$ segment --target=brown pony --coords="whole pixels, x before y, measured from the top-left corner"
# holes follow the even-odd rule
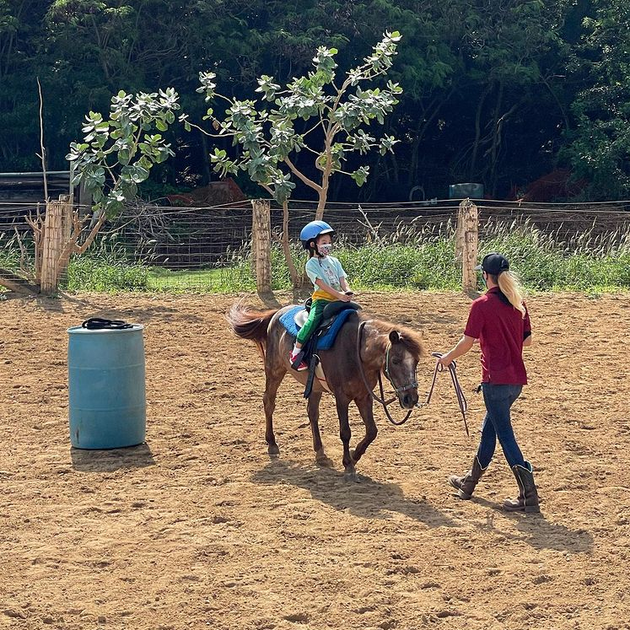
[[[343,443],[343,463],[347,477],[356,479],[355,465],[378,434],[374,419],[372,391],[381,372],[388,378],[394,389],[401,407],[411,410],[418,402],[416,370],[420,357],[425,354],[420,336],[412,330],[384,321],[368,318],[359,311],[349,316],[339,332],[333,347],[329,350],[317,351],[328,387],[335,398],[340,427],[340,436]],[[264,361],[266,384],[263,400],[266,419],[266,439],[270,456],[279,454],[273,429],[273,416],[277,391],[288,371],[301,384],[306,384],[307,372],[298,372],[290,368],[289,357],[294,339],[285,329],[278,319],[293,306],[260,312],[237,303],[229,311],[227,319],[236,336],[254,341],[258,346]],[[320,399],[325,390],[319,380],[315,379],[307,407],[317,462],[323,465],[331,464],[323,449],[318,423]],[[352,452],[349,447],[351,432],[348,419],[349,402],[355,402],[365,425],[365,435]],[[364,377],[370,389],[365,386]]]

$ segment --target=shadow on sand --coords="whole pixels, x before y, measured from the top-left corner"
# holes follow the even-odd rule
[[[315,466],[307,468],[296,463],[274,458],[262,469],[253,475],[252,482],[265,485],[289,484],[307,490],[315,500],[320,501],[340,511],[346,511],[361,518],[389,519],[394,511],[423,523],[428,527],[454,527],[459,525],[425,500],[406,498],[396,483],[382,483],[365,476],[359,475],[359,483],[347,480],[342,472],[329,468]]]
[[[116,449],[100,450],[90,450],[74,448],[70,449],[72,464],[74,470],[85,472],[110,472],[125,468],[140,468],[155,465],[154,459],[148,444],[141,444],[137,446]]]
[[[106,319],[118,319],[132,323],[148,324],[154,321],[161,322],[173,322],[177,323],[186,322],[194,324],[202,322],[203,318],[193,313],[185,312],[176,305],[170,306],[162,302],[156,301],[154,305],[143,304],[121,308],[103,304],[98,295],[76,296],[68,293],[60,292],[58,296],[53,297],[37,296],[16,296],[16,299],[28,299],[44,311],[62,314],[68,311],[69,305],[79,318],[74,325],[80,325],[82,321],[92,317],[100,317]],[[138,294],[138,298],[142,298],[142,294]]]
[[[547,519],[544,513],[544,504],[541,504],[541,514],[507,513],[502,509],[501,504],[473,496],[471,501],[487,508],[492,511],[487,516],[485,525],[478,525],[478,529],[486,531],[495,530],[494,519],[498,512],[504,518],[508,518],[519,533],[502,530],[497,532],[512,540],[524,542],[538,550],[548,549],[565,552],[578,553],[586,553],[592,551],[593,543],[593,535],[585,529],[570,529],[560,523],[554,523]]]

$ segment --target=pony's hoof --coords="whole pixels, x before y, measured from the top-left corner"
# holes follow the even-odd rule
[[[331,459],[326,455],[323,448],[319,449],[321,450],[316,451],[316,455],[315,460],[317,465],[323,467],[333,467],[333,463]]]
[[[329,468],[333,468],[334,467],[334,463],[333,462],[328,456],[324,455],[325,456],[320,456],[316,457],[316,464],[321,467]]]
[[[344,475],[344,480],[347,482],[351,482],[358,483],[360,480],[356,472],[357,471],[351,470],[353,471],[346,471]]]
[[[280,452],[279,447],[275,444],[268,446],[268,452],[269,456],[274,457],[275,457],[279,456]]]

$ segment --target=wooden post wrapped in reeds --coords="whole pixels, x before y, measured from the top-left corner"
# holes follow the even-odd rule
[[[477,265],[478,247],[478,207],[469,199],[464,199],[459,206],[456,236],[456,257],[461,260],[462,268],[462,290],[467,293],[475,292],[477,288],[477,277],[475,267]]]
[[[46,212],[42,236],[42,247],[40,281],[40,289],[43,294],[49,295],[56,292],[61,271],[59,265],[65,245],[68,239],[71,226],[72,207],[68,196],[62,194],[57,201],[49,201],[46,205]]]
[[[259,293],[271,293],[271,233],[270,204],[269,200],[260,199],[252,201],[253,214],[252,219],[252,256],[254,263],[254,268],[256,277],[257,289]]]

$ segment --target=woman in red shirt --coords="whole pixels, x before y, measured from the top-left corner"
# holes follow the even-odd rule
[[[485,256],[480,267],[488,291],[472,303],[464,334],[456,346],[438,360],[445,366],[471,349],[475,340],[479,340],[481,352],[482,378],[482,390],[487,413],[483,423],[480,443],[471,469],[462,477],[450,476],[449,483],[458,490],[459,498],[470,499],[479,480],[486,470],[494,454],[497,437],[519,487],[518,499],[504,501],[503,508],[509,511],[539,512],[539,501],[531,464],[525,460],[517,443],[511,423],[510,412],[511,406],[521,393],[523,385],[527,384],[527,377],[522,355],[522,348],[531,344],[531,327],[528,313],[517,279],[509,271],[509,261],[499,253],[492,253]]]

